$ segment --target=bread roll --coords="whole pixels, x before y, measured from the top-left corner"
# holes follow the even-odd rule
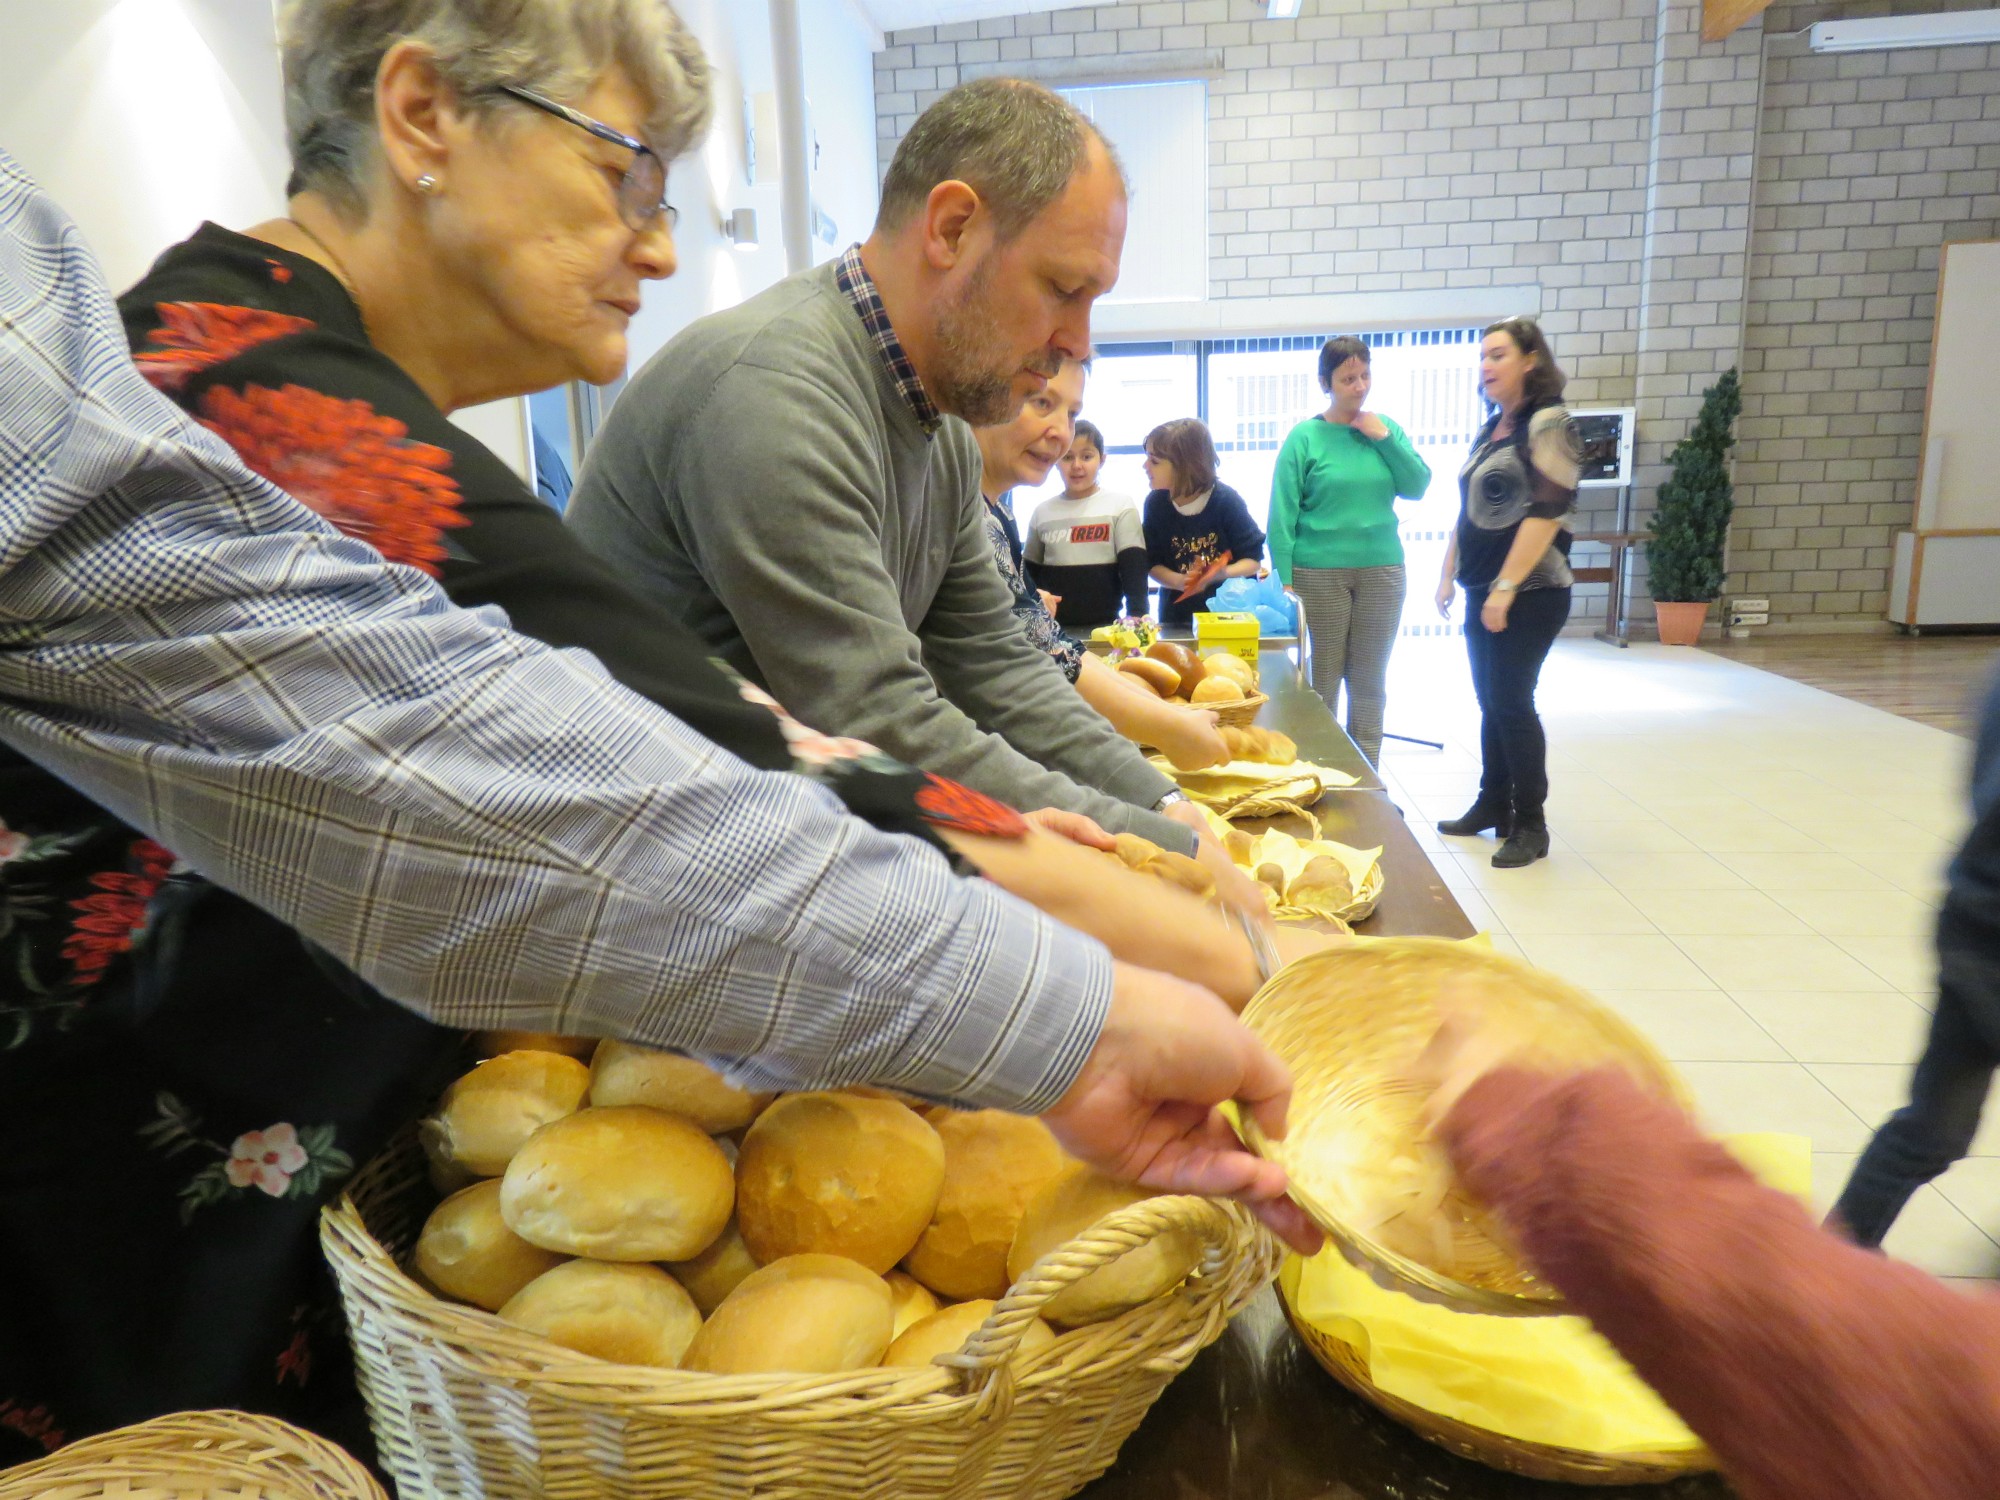
[[[522,1050],[553,1052],[587,1062],[598,1044],[597,1038],[517,1030],[492,1030],[478,1033],[475,1039],[475,1046],[480,1058],[492,1058],[510,1051]]]
[[[688,1292],[704,1316],[709,1316],[731,1291],[759,1267],[745,1244],[733,1217],[721,1234],[705,1249],[691,1259],[669,1263],[667,1268]]]
[[[569,1349],[618,1364],[677,1368],[701,1325],[702,1318],[690,1296],[673,1278],[656,1266],[574,1260],[555,1267],[528,1284],[499,1310],[499,1317]]]
[[[975,1299],[958,1303],[926,1318],[896,1337],[881,1361],[885,1367],[929,1367],[937,1355],[957,1352],[990,1315],[998,1304],[992,1299]],[[1038,1317],[1029,1322],[1009,1363],[1017,1366],[1053,1344],[1057,1335]]]
[[[1244,865],[1250,856],[1255,844],[1255,838],[1245,830],[1232,827],[1224,834],[1223,845],[1225,851],[1233,862],[1239,865]]]
[[[552,1250],[609,1261],[681,1261],[693,1258],[716,1239],[730,1218],[734,1183],[726,1157],[709,1137],[684,1119],[645,1107],[589,1108],[542,1128],[509,1163],[502,1187],[502,1212],[509,1227],[526,1240]]]
[[[446,1089],[437,1114],[423,1123],[420,1132],[426,1154],[441,1167],[453,1165],[480,1177],[500,1176],[517,1150],[540,1128],[580,1109],[589,1089],[589,1070],[576,1059],[551,1052],[526,1050],[505,1053],[481,1063]]]
[[[1202,657],[1202,664],[1207,674],[1228,676],[1243,688],[1246,696],[1257,688],[1258,674],[1249,662],[1231,652],[1217,651]]]
[[[1179,674],[1168,664],[1144,657],[1122,659],[1117,665],[1117,670],[1144,684],[1162,698],[1174,697],[1180,682]]]
[[[898,1337],[910,1326],[938,1311],[940,1305],[936,1297],[925,1287],[905,1271],[890,1271],[884,1279],[891,1291],[893,1303],[893,1334]]]
[[[1062,1172],[1068,1158],[1040,1120],[996,1110],[964,1112],[937,1110],[928,1117],[943,1143],[945,1166],[943,1182],[934,1216],[905,1260],[905,1268],[924,1285],[949,1300],[1003,1296],[1008,1287],[1007,1256],[1027,1203],[1044,1185]]]
[[[1243,688],[1231,678],[1224,676],[1207,678],[1193,690],[1190,700],[1195,705],[1238,703],[1248,697]]]
[[[908,1254],[936,1210],[944,1169],[944,1149],[935,1129],[905,1105],[886,1099],[828,1092],[789,1095],[778,1100],[757,1119],[744,1138],[737,1169],[739,1227],[753,1255],[766,1265],[789,1255],[816,1253],[846,1256],[880,1276]]]
[[[877,1365],[893,1338],[893,1303],[889,1287],[881,1278],[855,1262],[837,1256],[810,1254],[785,1257],[751,1274],[722,1303],[697,1334],[683,1361],[683,1368],[720,1374],[788,1373],[828,1375]]]
[[[453,1194],[437,1206],[423,1226],[413,1253],[413,1266],[443,1296],[495,1312],[532,1280],[562,1263],[565,1257],[522,1240],[505,1225],[500,1209],[501,1182],[488,1179]]]
[[[1176,1229],[1127,1252],[1065,1288],[1044,1306],[1042,1316],[1061,1328],[1099,1321],[1140,1305],[1178,1286],[1201,1260],[1201,1245],[1192,1233]],[[1079,1164],[1046,1186],[1028,1206],[1008,1259],[1009,1281],[1018,1282],[1039,1258],[1088,1230],[1106,1215],[1156,1195],[1141,1187],[1113,1181]]]
[[[1146,657],[1163,662],[1174,670],[1178,682],[1173,695],[1189,698],[1208,674],[1199,657],[1185,646],[1173,641],[1157,640],[1147,648]]]
[[[1350,872],[1341,862],[1329,856],[1321,855],[1310,859],[1286,891],[1286,900],[1291,905],[1302,908],[1318,908],[1336,912],[1352,903],[1354,894]]]
[[[1127,866],[1134,869],[1141,869],[1163,852],[1162,847],[1138,835],[1127,833],[1119,833],[1113,836],[1114,848],[1112,852]]]
[[[1215,890],[1215,879],[1197,860],[1171,851],[1163,850],[1144,867],[1145,871],[1204,898],[1212,896]]]
[[[773,1099],[771,1094],[750,1092],[735,1087],[709,1066],[683,1054],[607,1039],[598,1045],[591,1064],[590,1102],[596,1106],[644,1105],[681,1116],[712,1136],[745,1126]]]

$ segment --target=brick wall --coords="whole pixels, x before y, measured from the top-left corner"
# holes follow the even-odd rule
[[[1730,593],[1769,594],[1777,622],[1881,620],[1891,533],[1910,518],[1940,242],[1993,235],[2000,212],[2000,75],[1983,47],[1818,58],[1780,37],[1834,7],[1782,4],[1720,45],[1699,42],[1699,0],[1541,0],[1471,5],[1419,0],[1308,0],[1297,21],[1266,21],[1258,0],[1172,0],[1102,6],[893,33],[876,61],[879,160],[885,165],[917,112],[962,78],[993,71],[1129,70],[1156,53],[1164,70],[1220,62],[1210,82],[1210,299],[1540,285],[1545,326],[1579,403],[1635,405],[1640,411],[1637,496],[1641,515],[1708,382],[1740,357],[1746,390]],[[1929,0],[1894,9],[1962,8]]]

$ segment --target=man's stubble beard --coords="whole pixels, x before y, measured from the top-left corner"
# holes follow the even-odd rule
[[[983,261],[971,274],[959,295],[940,307],[935,327],[940,360],[931,395],[941,411],[957,416],[974,427],[993,426],[1013,420],[1022,402],[1014,393],[1015,368],[997,368],[1009,364],[1005,335],[988,305],[990,261]],[[1051,362],[1046,350],[1039,359],[1030,361],[1025,367],[1053,378],[1060,370],[1060,359]]]

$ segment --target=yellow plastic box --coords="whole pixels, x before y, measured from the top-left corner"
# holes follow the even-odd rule
[[[1203,612],[1195,612],[1193,617],[1199,654],[1206,655],[1215,650],[1226,651],[1242,659],[1255,671],[1259,666],[1260,626],[1257,617],[1249,612]]]

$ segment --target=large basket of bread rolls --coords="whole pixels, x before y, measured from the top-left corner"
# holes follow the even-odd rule
[[[386,1500],[381,1489],[360,1463],[333,1444],[272,1417],[233,1411],[197,1411],[171,1414],[71,1443],[45,1458],[0,1471],[0,1500]]]
[[[1069,1161],[1040,1122],[998,1112],[936,1109],[871,1090],[754,1097],[680,1056],[604,1042],[591,1062],[528,1048],[490,1058],[448,1090],[435,1116],[364,1168],[323,1218],[322,1237],[341,1291],[382,1464],[405,1495],[513,1500],[605,1495],[667,1500],[1068,1496],[1105,1469],[1160,1392],[1277,1271],[1278,1246],[1241,1206],[1188,1197],[1153,1197]]]

